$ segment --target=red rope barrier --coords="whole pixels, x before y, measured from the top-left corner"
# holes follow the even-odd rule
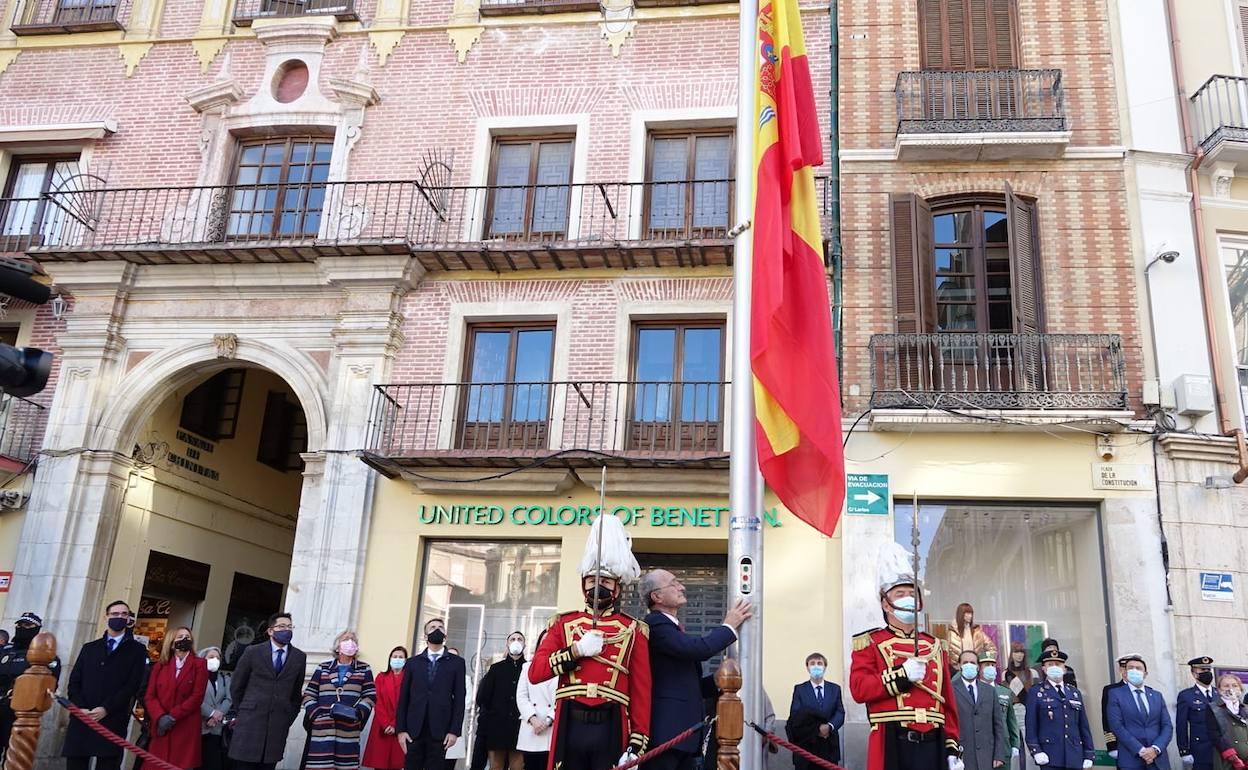
[[[669,750],[690,736],[700,728],[708,724],[709,719],[694,725],[667,741],[647,751],[635,758],[609,769],[612,770],[630,770],[640,764],[650,760]]]
[[[768,742],[786,749],[798,756],[826,770],[844,770],[846,769],[830,761],[817,756],[806,750],[772,733],[766,731],[753,722],[747,723]]]
[[[111,743],[126,750],[130,751],[161,770],[183,770],[165,760],[158,757],[117,735],[101,724],[86,711],[71,702],[64,697],[51,692],[57,703],[66,709],[76,718],[90,729]]]

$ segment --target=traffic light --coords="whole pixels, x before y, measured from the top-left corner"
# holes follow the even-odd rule
[[[18,348],[5,344],[0,344],[0,389],[11,395],[24,397],[36,394],[45,387],[50,374],[53,355],[37,348]],[[33,279],[33,267],[26,263],[0,257],[0,292],[36,304],[44,304],[50,298],[50,287]]]

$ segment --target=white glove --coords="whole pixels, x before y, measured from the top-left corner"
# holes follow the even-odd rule
[[[630,748],[624,752],[615,764],[617,767],[633,760],[637,758],[637,756]]]
[[[949,770],[964,770],[964,764],[963,760],[955,756],[949,756],[947,758]]]
[[[1085,759],[1082,764],[1083,770],[1089,770],[1093,765],[1093,761]]]
[[[1011,749],[1011,758],[1018,758],[1020,754],[1020,749],[1016,747]]]
[[[1046,752],[1037,752],[1033,757],[1036,764],[1040,766],[1044,766],[1049,764],[1049,758]]]
[[[1108,753],[1110,757],[1116,760],[1118,757],[1118,751],[1116,750],[1112,750],[1114,751],[1109,751]]]
[[[591,630],[574,643],[574,651],[578,657],[594,657],[602,652],[604,645],[604,638],[601,631]]]
[[[1181,760],[1184,765],[1190,766],[1194,764],[1194,756],[1190,754],[1181,755]]]
[[[926,663],[916,658],[907,658],[903,664],[904,671],[908,679],[912,682],[920,682],[926,677]]]

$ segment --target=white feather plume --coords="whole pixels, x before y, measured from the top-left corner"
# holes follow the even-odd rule
[[[881,547],[877,562],[878,566],[878,584],[880,592],[884,593],[893,587],[907,583],[914,584],[914,574],[912,556],[906,549],[896,542],[889,542]]]
[[[635,583],[640,577],[641,571],[632,549],[631,537],[620,519],[613,514],[603,514],[594,521],[591,527],[580,569],[581,577],[594,575],[598,566],[598,546],[599,530],[602,529],[601,575],[613,577],[625,584]]]

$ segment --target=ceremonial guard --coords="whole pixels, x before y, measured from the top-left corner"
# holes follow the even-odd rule
[[[1176,743],[1184,766],[1196,770],[1213,770],[1213,754],[1208,723],[1209,710],[1219,696],[1213,686],[1212,657],[1202,656],[1187,661],[1195,684],[1179,693],[1177,699],[1175,730]]]
[[[854,700],[866,705],[869,727],[867,770],[946,770],[963,770],[957,710],[947,655],[935,637],[917,630],[920,593],[909,556],[900,546],[890,543],[880,555],[879,598],[886,625],[854,636],[849,688]]]
[[[1088,770],[1092,767],[1095,751],[1086,710],[1086,702],[1078,688],[1064,682],[1068,657],[1066,653],[1051,649],[1041,657],[1040,663],[1046,680],[1033,686],[1027,696],[1025,738],[1036,765],[1052,770]]]
[[[640,578],[640,568],[631,550],[631,541],[619,517],[604,513],[593,524],[580,572],[586,608],[554,616],[530,664],[529,679],[533,685],[558,676],[550,759],[550,770],[605,770],[640,755],[648,748],[651,680],[647,624],[618,610],[622,586]]]
[[[1125,666],[1127,658],[1134,656],[1122,656],[1116,661],[1118,669],[1119,680],[1105,686],[1102,691],[1101,704],[1101,723],[1103,727],[1107,753],[1116,761],[1118,744],[1117,738],[1109,727],[1108,706],[1112,690],[1118,687],[1125,686],[1126,670]]]
[[[10,706],[10,699],[16,679],[30,666],[26,658],[28,649],[35,636],[41,631],[42,621],[38,615],[27,611],[16,622],[14,633],[9,643],[0,647],[0,766],[2,766],[8,747],[10,735],[15,719],[15,715]],[[58,656],[47,666],[59,681],[61,662]]]

